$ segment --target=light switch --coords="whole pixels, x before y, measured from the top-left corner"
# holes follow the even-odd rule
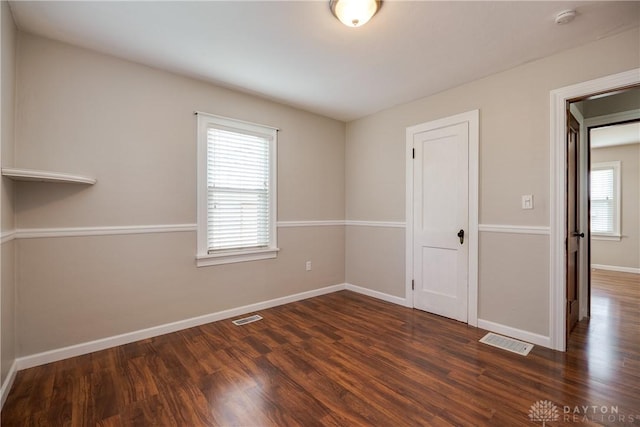
[[[533,209],[533,195],[522,195],[522,209]]]

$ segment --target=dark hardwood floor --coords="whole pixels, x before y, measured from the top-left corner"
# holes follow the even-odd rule
[[[543,425],[529,419],[529,410],[536,401],[549,400],[558,407],[559,420],[545,425],[640,425],[640,276],[596,272],[593,277],[593,319],[579,323],[572,335],[568,352],[560,353],[536,346],[527,358],[478,343],[485,331],[420,311],[408,309],[346,291],[331,294],[259,312],[265,320],[239,327],[226,320],[38,367],[19,372],[1,415],[3,427],[39,425],[110,426],[150,425],[211,426],[358,426],[471,425],[516,426]]]

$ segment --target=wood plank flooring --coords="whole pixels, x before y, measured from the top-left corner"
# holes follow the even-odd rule
[[[528,418],[531,405],[540,400],[551,400],[559,409],[559,419],[545,425],[640,425],[640,276],[594,272],[593,279],[593,318],[576,326],[567,354],[556,352],[536,346],[527,358],[478,343],[485,331],[430,314],[397,306],[347,291],[335,293],[259,312],[265,320],[239,327],[222,321],[34,368],[19,372],[2,413],[2,426],[293,426],[476,426],[526,426],[543,425]],[[563,407],[598,406],[598,410],[566,415]],[[602,407],[616,407],[615,419],[602,412]]]

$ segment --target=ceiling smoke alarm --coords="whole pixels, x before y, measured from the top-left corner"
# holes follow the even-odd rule
[[[555,22],[560,25],[566,24],[574,20],[576,15],[576,11],[574,10],[567,10],[560,12],[556,15]]]

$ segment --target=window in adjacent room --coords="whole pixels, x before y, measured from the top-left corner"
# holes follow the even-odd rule
[[[197,266],[204,266],[271,258],[275,258],[277,253],[276,214],[276,165],[277,129],[207,114],[198,113],[198,149]]]
[[[616,239],[620,238],[620,161],[614,161],[612,162],[594,163],[591,167],[591,233],[596,237],[607,237]]]

